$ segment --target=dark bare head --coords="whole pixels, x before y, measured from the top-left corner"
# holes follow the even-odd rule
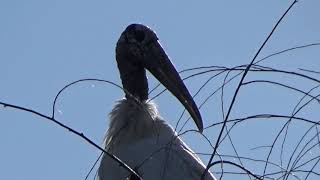
[[[149,71],[181,102],[191,115],[201,133],[203,129],[203,126],[201,116],[195,103],[176,70],[161,46],[155,33],[148,27],[141,24],[130,24],[121,35],[117,43],[116,52],[116,58],[123,86],[126,91],[126,98],[131,98],[132,95],[142,101],[149,99],[148,98],[148,85],[145,68]]]

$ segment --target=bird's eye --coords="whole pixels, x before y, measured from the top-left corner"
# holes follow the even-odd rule
[[[135,34],[135,38],[138,42],[142,42],[145,38],[145,33],[142,31],[138,30],[133,34]]]

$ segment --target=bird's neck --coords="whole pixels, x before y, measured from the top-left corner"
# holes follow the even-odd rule
[[[118,66],[120,73],[120,75],[125,93],[127,99],[137,98],[141,101],[144,101],[148,99],[148,85],[145,68],[141,67],[123,62],[118,62]]]
[[[152,136],[153,133],[158,132],[153,128],[156,128],[154,123],[163,123],[161,122],[156,122],[158,118],[158,112],[156,106],[151,102],[147,102],[145,101],[140,103],[136,101],[128,99],[124,99],[119,101],[114,107],[110,115],[110,122],[108,132],[107,131],[105,142],[107,146],[112,147],[112,145],[120,146],[118,145],[129,142],[136,141],[143,138]]]

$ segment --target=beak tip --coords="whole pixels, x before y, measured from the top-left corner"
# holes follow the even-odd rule
[[[197,119],[196,123],[197,121],[196,125],[198,129],[198,132],[203,133],[203,125],[201,115],[198,119],[197,117]]]
[[[191,97],[190,99],[186,106],[185,107],[188,111],[197,127],[199,132],[202,133],[203,131],[203,123],[202,119],[201,114],[197,106]]]

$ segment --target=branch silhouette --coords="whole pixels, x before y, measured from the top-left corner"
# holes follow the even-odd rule
[[[5,109],[7,107],[15,109],[20,110],[31,113],[46,119],[63,128],[66,129],[71,132],[71,133],[76,135],[83,139],[91,145],[98,149],[109,156],[111,158],[118,163],[120,167],[122,167],[128,171],[136,176],[137,178],[142,180],[142,178],[131,168],[125,163],[114,155],[106,151],[90,139],[82,133],[60,122],[53,117],[54,116],[50,117],[39,112],[38,112],[35,110],[24,107],[3,102],[0,101],[0,105],[3,105]],[[55,101],[56,103],[56,100],[61,91],[60,91],[58,95],[56,96]],[[80,82],[84,80],[79,80],[75,82]],[[101,81],[101,80],[96,79],[96,80]],[[74,82],[75,83],[70,83],[72,84],[76,83]]]

